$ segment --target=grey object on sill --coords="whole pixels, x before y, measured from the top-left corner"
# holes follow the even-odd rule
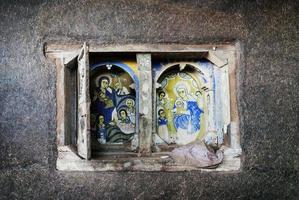
[[[196,167],[201,168],[216,168],[223,160],[223,151],[221,150],[214,151],[214,150],[208,147],[203,143],[193,143],[195,144],[190,144],[177,148],[176,148],[171,152],[170,156],[172,157],[176,164],[183,165],[187,165]]]

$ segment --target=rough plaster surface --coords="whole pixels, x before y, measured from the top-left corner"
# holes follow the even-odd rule
[[[11,1],[2,0],[0,6],[0,168],[0,199],[80,199],[84,198],[113,199],[282,199],[298,199],[299,193],[298,104],[299,78],[298,61],[298,1],[225,1],[153,0],[143,1],[139,0],[103,1]],[[55,142],[55,118],[56,114],[55,79],[55,68],[43,55],[43,44],[47,42],[104,43],[116,44],[135,43],[171,43],[196,44],[221,42],[238,40],[242,45],[242,64],[239,71],[239,109],[241,117],[241,145],[243,149],[242,168],[240,172],[226,173],[190,172],[169,173],[163,172],[125,172],[121,173],[61,172],[55,170],[57,152]]]

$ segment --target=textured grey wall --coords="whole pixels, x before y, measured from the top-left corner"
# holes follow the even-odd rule
[[[254,198],[265,199],[296,199],[299,195],[298,173],[299,169],[298,130],[298,76],[298,1],[209,1],[131,0],[79,1],[75,2],[65,1],[26,1],[2,0],[0,6],[0,169],[0,199],[77,199],[90,197],[118,199],[164,199],[185,199],[190,198],[213,199],[250,199]],[[113,173],[70,173],[55,171],[55,163],[57,153],[55,142],[55,112],[56,108],[55,85],[55,68],[43,55],[43,43],[48,42],[79,42],[87,41],[91,43],[172,43],[195,44],[229,41],[239,40],[243,46],[242,63],[239,82],[239,107],[241,118],[241,141],[244,154],[242,171],[235,173],[208,173],[200,172],[158,173],[135,172]]]

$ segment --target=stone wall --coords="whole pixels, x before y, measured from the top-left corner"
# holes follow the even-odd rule
[[[0,199],[78,199],[82,198],[137,199],[253,199],[296,199],[299,195],[298,173],[299,169],[298,130],[298,62],[298,1],[229,1],[153,0],[143,1],[139,0],[65,1],[42,1],[34,0],[28,1],[2,0],[0,6],[0,159]],[[62,172],[54,170],[57,156],[55,141],[56,94],[55,85],[56,74],[54,65],[43,56],[43,49],[45,42],[74,43],[86,42],[101,44],[154,43],[209,44],[237,41],[242,44],[242,63],[240,67],[238,84],[239,94],[238,102],[241,120],[242,169],[238,172],[229,173],[193,172],[168,173],[164,172],[107,172],[103,173],[81,172]]]

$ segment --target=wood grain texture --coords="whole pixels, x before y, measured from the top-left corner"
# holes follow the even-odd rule
[[[82,49],[82,50],[78,57],[78,119],[78,127],[78,133],[77,144],[78,154],[82,157],[86,159],[90,159],[91,155],[90,138],[90,106],[89,83],[89,61],[88,48],[85,42]]]
[[[139,131],[139,152],[140,156],[148,156],[151,154],[152,134],[152,118],[153,120],[152,113],[152,107],[153,103],[151,102],[153,101],[152,96],[152,80],[151,59],[151,55],[149,54],[138,54],[136,55],[139,74],[139,81],[140,85],[139,98],[139,124],[140,122]]]

